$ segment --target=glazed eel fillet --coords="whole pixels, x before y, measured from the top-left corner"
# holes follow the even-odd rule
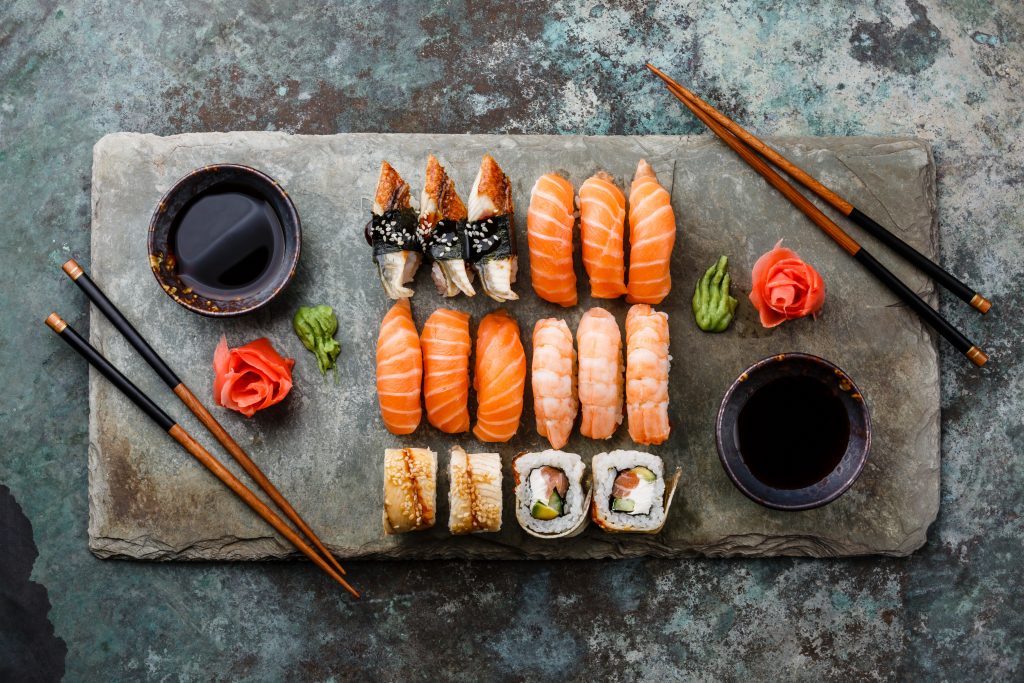
[[[471,276],[467,269],[464,255],[467,212],[466,206],[458,195],[453,182],[437,159],[432,155],[428,158],[425,182],[420,204],[419,225],[420,236],[426,253],[433,261],[431,275],[440,292],[450,298],[461,292],[471,297],[476,293],[471,283]]]
[[[422,259],[422,245],[417,232],[417,216],[410,202],[410,187],[388,162],[384,161],[381,166],[380,177],[373,203],[371,221],[366,225],[365,237],[373,249],[373,259],[377,265],[381,281],[387,295],[392,299],[409,298],[415,291],[404,285],[412,281]]]
[[[482,286],[486,294],[498,302],[517,300],[519,296],[510,288],[516,279],[517,255],[510,181],[492,157],[485,154],[469,197],[468,222],[466,229],[466,244],[464,256],[480,276]]]

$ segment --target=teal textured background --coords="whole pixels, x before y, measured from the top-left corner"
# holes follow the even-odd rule
[[[1021,679],[1024,644],[1024,601],[1020,587],[1024,502],[1022,369],[1024,150],[1024,14],[1018,1],[952,3],[884,0],[861,6],[840,2],[523,3],[507,8],[480,2],[394,2],[327,7],[298,2],[166,3],[38,1],[0,2],[0,241],[3,446],[0,469],[0,677],[30,678],[194,680],[583,679],[611,675],[620,679],[874,678]],[[943,294],[942,311],[993,356],[989,367],[977,371],[943,345],[943,477],[941,510],[926,547],[909,559],[503,563],[355,563],[349,569],[369,598],[353,604],[305,565],[146,564],[98,561],[86,551],[87,367],[41,325],[51,308],[86,329],[87,306],[58,266],[71,255],[88,264],[91,147],[104,133],[121,130],[158,133],[244,129],[315,133],[353,132],[701,133],[701,128],[641,66],[646,59],[658,63],[750,128],[767,135],[913,134],[932,141],[937,162],[942,262],[991,297],[996,305],[985,318]]]

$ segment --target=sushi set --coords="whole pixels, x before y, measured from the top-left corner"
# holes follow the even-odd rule
[[[917,318],[863,273],[723,146],[709,137],[630,137],[227,133],[161,137],[131,134],[107,135],[94,149],[92,276],[199,397],[215,396],[213,413],[339,558],[584,558],[637,556],[908,554],[921,544],[938,505],[938,381],[936,344]],[[90,547],[98,556],[149,559],[269,559],[295,551],[194,462],[179,456],[156,426],[129,418],[133,409],[117,390],[96,374],[90,384]],[[800,361],[796,350],[837,364],[807,366],[848,386],[849,441],[862,449],[843,495],[823,507],[798,513],[769,509],[716,450],[716,419],[733,420],[722,398],[744,396],[740,375],[760,360]],[[257,168],[287,193],[302,227],[282,211],[281,282],[270,281],[237,305],[252,312],[221,318],[216,297],[173,280],[174,262],[147,243],[145,226],[175,183],[233,164]],[[772,146],[901,229],[901,236],[934,258],[934,168],[926,144],[909,138],[773,140]],[[805,278],[811,294],[819,272],[829,291],[817,314],[770,328],[748,296],[754,263],[771,252],[774,265],[764,265],[771,298],[786,294],[776,274]],[[162,391],[109,320],[92,315],[90,341],[152,397]],[[636,187],[668,205],[675,222],[671,247],[629,233],[629,212],[644,202]],[[579,226],[589,212],[602,218],[611,210],[627,234],[587,240]],[[781,410],[761,419],[786,422],[782,433],[808,434],[802,415]],[[934,301],[927,279],[912,268],[894,263],[893,272]],[[648,385],[668,396],[630,403],[632,391]],[[301,257],[292,268],[287,244],[301,236]],[[196,436],[204,428],[188,414],[179,424]],[[860,432],[859,412],[870,407],[870,433]],[[238,344],[265,336],[273,348]],[[797,253],[814,271],[788,265]],[[206,317],[181,308],[184,299]]]

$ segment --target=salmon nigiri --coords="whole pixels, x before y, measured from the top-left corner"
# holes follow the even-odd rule
[[[469,296],[475,295],[464,258],[464,241],[467,216],[467,209],[456,191],[454,183],[434,156],[430,155],[427,162],[425,183],[420,202],[419,229],[424,245],[424,250],[433,261],[431,275],[440,292],[450,298],[461,292]]]
[[[511,288],[516,279],[518,264],[511,187],[511,182],[493,158],[485,154],[469,196],[467,211],[466,242],[465,257],[479,274],[482,288],[489,297],[500,302],[517,300],[518,296]]]
[[[419,338],[411,314],[411,307],[408,299],[402,298],[393,305],[382,321],[376,349],[376,385],[382,418],[388,430],[398,436],[414,432],[421,420],[421,406],[420,402],[422,375],[422,361]]]
[[[377,264],[380,279],[387,295],[393,299],[412,297],[415,292],[404,285],[412,281],[422,259],[422,246],[417,230],[417,216],[411,205],[409,186],[387,161],[383,161],[371,212],[371,219],[364,232],[366,240],[372,247],[373,260]]]
[[[517,432],[522,411],[526,372],[526,361],[518,324],[505,310],[500,309],[483,318],[477,331],[476,353],[474,372],[474,387],[477,397],[477,422],[472,431],[482,442],[506,442]]]
[[[632,184],[629,198],[630,258],[627,298],[628,303],[660,304],[671,289],[670,262],[676,235],[676,223],[669,193],[658,181],[653,169],[645,160],[640,160]]]
[[[469,314],[440,308],[430,315],[423,327],[420,339],[423,362],[423,392],[428,422],[441,431],[448,433],[461,433],[469,430],[470,422],[468,407],[469,383],[469,359],[471,348],[469,329]]]
[[[596,298],[616,298],[625,293],[624,246],[625,199],[621,190],[615,185],[611,176],[602,171],[585,181],[579,190],[582,255],[585,268],[590,280],[592,296]]]
[[[527,220],[531,279],[533,287],[538,296],[547,301],[566,307],[576,306],[577,301],[576,278],[573,266],[573,229],[575,221],[573,210],[573,187],[569,181],[554,172],[540,176],[532,190]]]
[[[629,433],[637,444],[655,445],[663,443],[669,437],[670,427],[668,417],[668,382],[670,363],[668,317],[666,313],[654,311],[648,304],[638,304],[631,307],[626,318],[626,401]]]
[[[580,322],[577,331],[578,363],[578,389],[582,415],[580,431],[582,435],[596,439],[606,439],[611,437],[622,420],[623,378],[622,340],[618,325],[614,317],[607,310],[595,307],[586,312]]]
[[[552,448],[560,449],[567,443],[578,411],[576,376],[576,357],[572,334],[564,320],[550,318],[540,320],[536,323],[533,334],[533,350],[531,375],[537,430],[540,435],[548,438]]]

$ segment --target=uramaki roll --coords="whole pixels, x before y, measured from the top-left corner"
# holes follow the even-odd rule
[[[468,454],[459,445],[451,448],[449,468],[450,487],[449,494],[450,515],[449,520],[449,532],[456,535],[500,531],[502,520],[502,472],[500,455],[496,453],[482,453]]]
[[[513,460],[513,474],[515,483],[516,517],[521,527],[529,534],[538,538],[550,539],[576,536],[584,530],[589,520],[587,513],[590,503],[590,489],[584,490],[583,480],[585,465],[579,455],[558,450],[547,450],[540,452],[522,453]]]
[[[384,499],[383,522],[385,534],[390,535],[431,528],[434,524],[436,513],[436,491],[437,457],[433,450],[422,448],[385,449],[384,466]]]
[[[591,466],[593,485],[593,495],[591,507],[591,516],[594,522],[605,531],[613,532],[658,533],[664,526],[680,474],[678,469],[670,479],[666,479],[663,462],[660,457],[639,451],[618,450],[594,455]]]

